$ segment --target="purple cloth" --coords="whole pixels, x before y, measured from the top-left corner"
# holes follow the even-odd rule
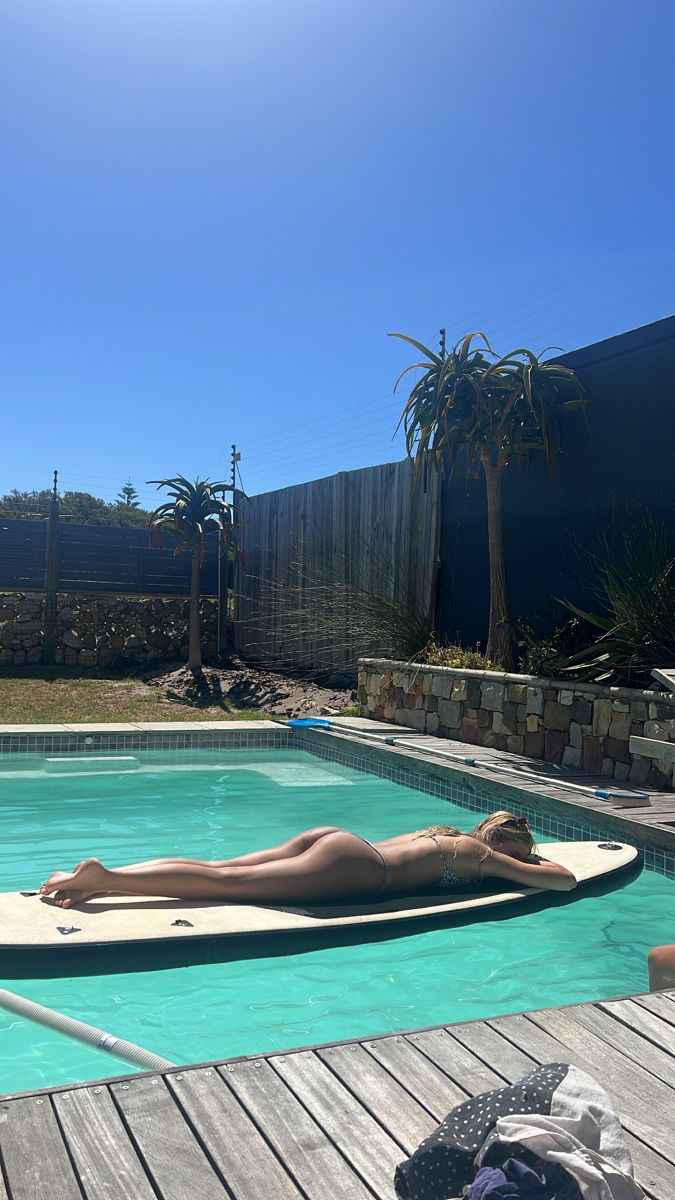
[[[466,1190],[467,1200],[555,1200],[555,1195],[542,1174],[515,1158],[509,1158],[499,1168],[483,1167],[477,1174],[473,1182]]]

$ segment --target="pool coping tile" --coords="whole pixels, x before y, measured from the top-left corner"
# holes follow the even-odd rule
[[[92,735],[99,732],[127,732],[131,733],[136,732],[138,727],[132,723],[88,723],[69,724],[64,727],[68,732],[79,734],[83,733],[88,735]]]
[[[7,736],[27,734],[33,734],[37,735],[42,734],[65,733],[70,732],[70,727],[64,724],[0,724],[0,735]]]

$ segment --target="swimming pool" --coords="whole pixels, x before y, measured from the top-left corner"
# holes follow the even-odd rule
[[[106,974],[45,979],[38,959],[31,978],[3,976],[0,985],[139,1044],[180,1064],[496,1014],[640,991],[646,988],[645,956],[650,945],[671,939],[673,881],[647,870],[639,876],[536,911],[454,927],[383,935],[365,941],[281,954],[275,944],[256,956],[168,969],[147,958],[140,973],[137,959]],[[301,751],[252,749],[185,753],[134,751],[106,763],[55,761],[26,756],[5,763],[0,773],[3,837],[0,854],[4,890],[35,888],[55,866],[67,866],[94,851],[112,865],[158,855],[221,857],[280,841],[299,828],[334,822],[374,839],[441,821],[471,829],[478,814],[441,798]],[[116,1060],[0,1011],[0,1088],[6,1093],[124,1072]]]

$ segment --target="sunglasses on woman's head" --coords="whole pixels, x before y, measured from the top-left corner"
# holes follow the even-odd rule
[[[513,828],[529,832],[529,823],[527,818],[523,817],[516,817],[510,819],[503,824],[502,828]]]

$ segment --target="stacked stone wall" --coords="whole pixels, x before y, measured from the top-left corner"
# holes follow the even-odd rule
[[[632,754],[628,746],[631,735],[664,741],[675,741],[675,696],[662,693],[541,679],[536,677],[405,664],[388,661],[363,659],[359,664],[358,698],[362,714],[471,744],[504,751],[663,790],[674,788],[673,763]]]
[[[189,600],[181,597],[142,597],[61,593],[57,597],[57,615],[55,661],[57,665],[89,667],[110,667],[154,662],[174,658],[187,658]],[[43,660],[45,595],[37,592],[0,593],[0,667],[19,667],[39,665]],[[201,603],[203,653],[206,660],[215,657],[217,649],[217,602],[206,597]]]

